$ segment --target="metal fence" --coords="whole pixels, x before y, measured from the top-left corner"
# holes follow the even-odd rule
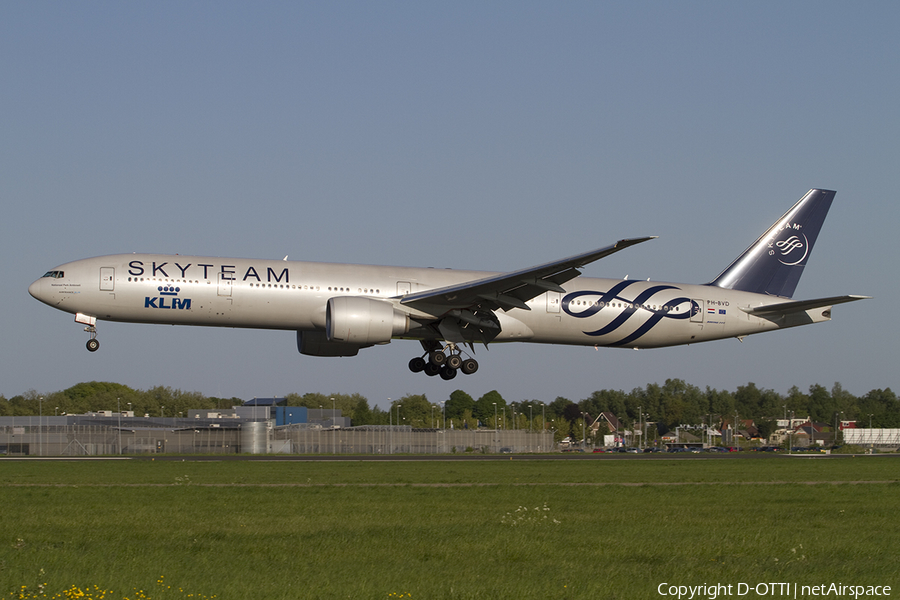
[[[512,453],[545,452],[553,450],[553,437],[551,432],[530,432],[526,430],[463,430],[413,429],[406,427],[375,426],[328,430],[318,429],[280,428],[274,431],[273,439],[274,451],[301,454],[317,453],[340,454],[443,454],[473,452],[490,453]]]
[[[339,429],[329,429],[292,426],[272,428],[266,423],[247,423],[235,428],[129,429],[105,426],[53,425],[0,427],[0,455],[35,456],[89,456],[96,455],[273,453],[278,454],[444,454],[473,452],[486,453],[513,453],[546,452],[554,449],[552,433],[521,430],[467,430],[413,429],[407,426],[374,426]]]
[[[889,447],[900,447],[900,429],[879,429],[871,428],[869,429],[843,429],[842,434],[844,443],[851,445],[880,447],[884,448]]]
[[[151,428],[142,430],[127,430],[104,426],[88,426],[69,425],[65,426],[28,426],[0,427],[0,455],[37,456],[77,456],[162,453],[189,454],[198,453],[235,453],[240,451],[240,430],[214,428],[191,430],[172,430]]]

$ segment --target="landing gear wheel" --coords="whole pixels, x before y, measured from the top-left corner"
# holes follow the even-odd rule
[[[457,370],[446,365],[441,368],[440,372],[440,376],[443,380],[448,381],[456,377],[457,373]]]
[[[437,350],[429,353],[429,361],[433,364],[439,366],[443,365],[447,359],[447,357],[442,350]]]
[[[446,366],[455,370],[460,368],[463,361],[461,357],[457,354],[453,354],[448,357],[446,362]]]
[[[474,359],[468,359],[462,362],[461,369],[462,373],[466,375],[474,374],[478,369],[478,362]]]
[[[435,365],[434,363],[428,362],[423,370],[425,374],[431,377],[438,375],[441,371],[441,366]]]
[[[96,352],[99,348],[100,344],[98,340],[92,338],[86,342],[86,346],[87,350],[91,352]]]
[[[427,364],[423,357],[416,357],[411,359],[409,363],[409,368],[413,373],[417,373],[421,372],[425,369]]]

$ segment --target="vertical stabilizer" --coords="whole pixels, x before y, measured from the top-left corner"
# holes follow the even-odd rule
[[[810,255],[814,244],[835,195],[835,191],[812,189],[710,284],[718,287],[791,298]]]

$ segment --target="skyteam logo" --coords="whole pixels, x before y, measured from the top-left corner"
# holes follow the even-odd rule
[[[561,308],[567,314],[576,318],[588,318],[604,310],[616,311],[616,315],[606,326],[594,331],[584,331],[585,335],[598,337],[610,334],[622,327],[631,319],[640,320],[643,316],[645,319],[633,332],[620,339],[607,343],[610,347],[627,345],[639,338],[649,331],[663,319],[672,319],[685,320],[698,313],[701,308],[689,298],[671,298],[661,305],[658,301],[655,305],[652,299],[654,295],[667,290],[678,290],[679,288],[669,285],[655,285],[645,289],[632,298],[619,295],[628,287],[642,282],[634,281],[622,281],[606,292],[594,291],[581,291],[568,294],[562,299]],[[586,297],[591,300],[579,300]]]
[[[145,308],[162,309],[190,310],[191,306],[191,299],[186,298],[182,299],[178,297],[180,291],[180,287],[170,286],[158,286],[159,297],[145,297]]]
[[[810,245],[806,236],[800,230],[802,226],[789,224],[783,229],[776,236],[768,245],[769,249],[769,255],[775,257],[781,263],[787,266],[791,266],[802,265],[808,255]]]

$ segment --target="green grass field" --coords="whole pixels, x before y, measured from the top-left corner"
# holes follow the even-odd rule
[[[603,460],[539,461],[516,457],[512,460],[437,462],[182,462],[141,460],[66,462],[0,461],[0,598],[60,597],[119,598],[413,598],[661,598],[656,586],[778,582],[889,585],[900,591],[900,563],[896,545],[900,507],[899,462],[893,457],[818,459],[778,457],[748,460]]]

